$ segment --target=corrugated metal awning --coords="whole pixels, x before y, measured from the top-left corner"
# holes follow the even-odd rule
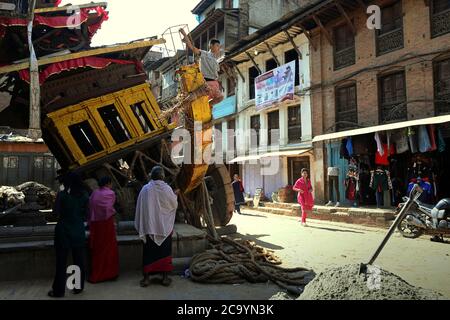
[[[313,150],[310,148],[307,149],[303,149],[284,151],[280,151],[267,153],[256,155],[243,156],[235,158],[229,162],[230,164],[235,163],[243,163],[268,158],[284,157],[293,156],[298,156]]]
[[[434,124],[440,124],[450,122],[450,115],[444,115],[446,116],[441,116],[429,118],[401,122],[364,128],[345,131],[328,134],[317,136],[313,139],[313,143],[322,141],[339,139],[354,136],[384,131],[387,131],[399,129],[416,126]]]

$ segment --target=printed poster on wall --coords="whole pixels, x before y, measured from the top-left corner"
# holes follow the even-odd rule
[[[295,86],[295,75],[297,71],[295,61],[289,63],[265,73],[255,79],[255,98],[256,110],[260,111],[275,104],[283,102],[287,100],[294,100]]]

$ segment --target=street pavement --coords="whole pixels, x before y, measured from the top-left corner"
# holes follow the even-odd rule
[[[355,263],[366,262],[382,239],[387,230],[339,223],[311,220],[308,227],[303,228],[297,218],[274,215],[257,211],[243,211],[244,215],[235,215],[231,223],[237,225],[238,233],[232,237],[255,241],[259,245],[272,250],[282,259],[285,267],[304,267],[311,268],[317,273],[329,267]],[[228,285],[207,285],[195,283],[178,275],[174,275],[171,287],[165,288],[155,283],[147,288],[139,288],[140,274],[123,274],[117,281],[94,285],[88,284],[84,293],[77,296],[68,293],[66,299],[77,300],[83,299],[178,300],[264,300],[281,291],[276,285],[270,283],[260,284]],[[380,256],[376,264],[381,267],[400,276],[410,284],[440,292],[450,299],[450,245],[430,242],[428,236],[413,240],[402,238],[399,234],[395,234]],[[38,279],[34,281],[17,281],[0,283],[0,299],[47,299],[46,294],[51,284],[51,279]]]
[[[304,267],[311,268],[317,273],[331,267],[364,262],[368,261],[386,234],[387,229],[374,228],[355,225],[314,220],[308,220],[309,227],[303,227],[296,217],[279,216],[253,211],[245,211],[244,215],[233,217],[232,223],[236,224],[241,238],[255,241],[259,245],[274,250],[287,267]],[[412,285],[435,290],[443,294],[450,299],[450,244],[446,244],[431,242],[429,236],[424,236],[418,239],[405,239],[397,231],[387,244],[377,260],[375,265],[398,275]]]

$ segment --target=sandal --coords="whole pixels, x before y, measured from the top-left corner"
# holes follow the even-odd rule
[[[172,281],[172,279],[170,278],[164,278],[166,279],[162,279],[161,284],[166,287],[169,287],[171,285]]]
[[[145,288],[149,286],[150,284],[150,283],[149,279],[144,279],[140,281],[140,286],[143,288]]]

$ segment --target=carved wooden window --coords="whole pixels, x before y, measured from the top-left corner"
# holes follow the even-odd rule
[[[268,144],[269,146],[277,144],[279,141],[280,134],[279,133],[280,126],[279,115],[279,111],[274,111],[268,114]]]
[[[357,127],[358,122],[357,109],[357,89],[356,84],[351,84],[353,85],[349,85],[336,88],[336,131],[341,131]]]
[[[293,106],[288,108],[288,139],[289,143],[297,143],[301,142],[302,131],[301,120],[301,109],[300,105],[296,106]]]
[[[99,152],[104,151],[90,124],[87,120],[80,123],[73,125],[69,126],[69,130],[71,133],[74,139],[84,155],[87,157],[95,154]]]
[[[435,81],[435,96],[436,104],[435,102],[436,109],[436,113],[439,115],[450,114],[450,58],[445,60],[436,62],[434,65]]]
[[[250,126],[252,131],[251,134],[251,147],[254,148],[258,148],[260,144],[260,132],[261,126],[260,119],[260,115],[255,115],[250,118]]]
[[[405,74],[403,71],[384,76],[379,78],[380,94],[380,119],[381,123],[385,123],[401,121],[407,121],[406,89],[405,82]]]
[[[346,24],[334,28],[334,39],[335,43],[334,50],[334,69],[336,70],[355,64],[355,38],[353,33],[350,27]]]
[[[403,25],[403,21],[402,2],[398,1],[393,4],[389,6],[382,8],[381,13],[381,30],[377,30],[377,55],[381,55],[390,52],[400,49],[404,47]]]
[[[432,37],[436,37],[450,32],[450,0],[430,0],[431,20],[431,33]]]
[[[106,126],[111,135],[117,144],[124,143],[132,138],[117,110],[114,105],[104,107],[100,108],[99,107],[98,111]]]
[[[275,60],[275,59],[272,58],[272,59],[267,60],[266,63],[266,67],[265,71],[268,72],[272,70],[277,68],[278,66]]]
[[[131,108],[135,117],[136,117],[144,133],[149,133],[155,130],[154,126],[153,125],[146,114],[143,106],[143,102],[142,102],[131,105]]]

